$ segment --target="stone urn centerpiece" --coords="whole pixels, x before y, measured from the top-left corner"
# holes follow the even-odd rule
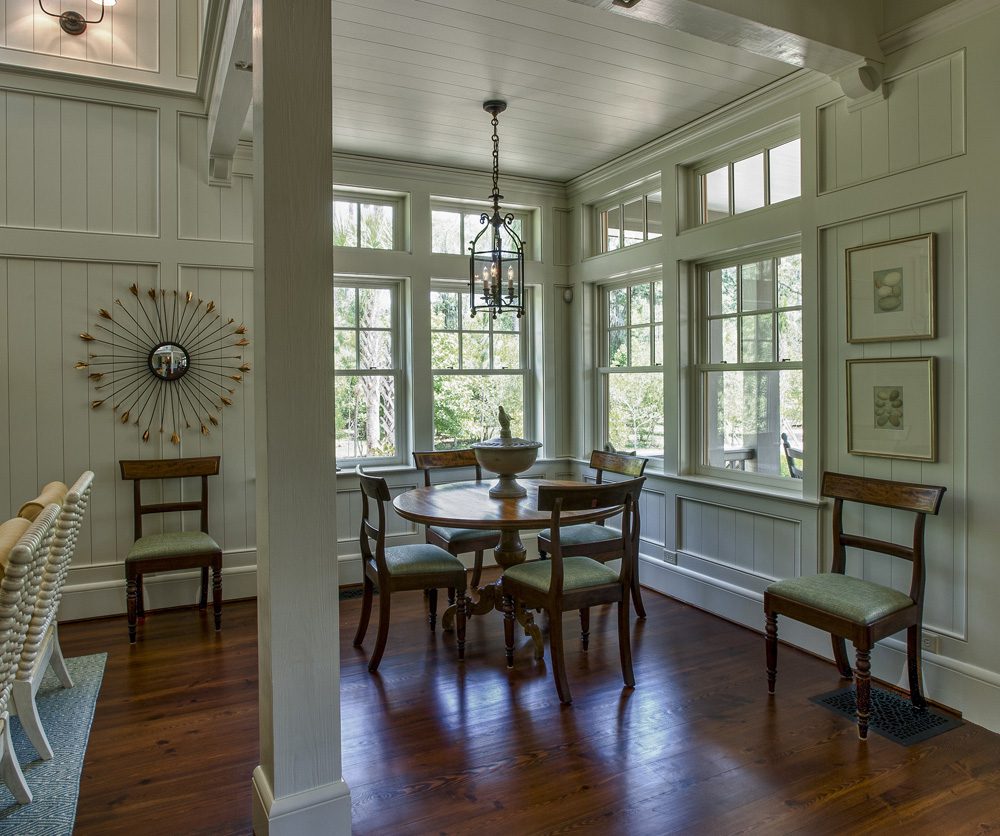
[[[536,459],[541,442],[512,437],[509,417],[501,405],[498,414],[498,419],[501,429],[499,438],[473,443],[477,460],[482,468],[498,475],[498,480],[489,490],[489,495],[494,498],[517,498],[526,496],[527,490],[517,482],[516,475],[529,469]]]

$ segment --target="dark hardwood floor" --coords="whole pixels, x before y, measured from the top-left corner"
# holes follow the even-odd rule
[[[613,610],[597,607],[592,614],[590,652],[580,653],[576,615],[566,615],[567,671],[575,703],[561,707],[546,664],[533,662],[529,640],[520,638],[514,672],[505,670],[500,614],[474,618],[469,625],[466,663],[456,664],[453,635],[428,632],[420,593],[394,596],[393,626],[380,672],[370,676],[365,666],[375,633],[373,625],[362,651],[350,647],[361,601],[341,601],[343,770],[352,792],[355,834],[531,834],[574,832],[599,834],[734,833],[980,833],[1000,827],[1000,737],[970,724],[906,749],[877,735],[860,745],[852,724],[809,702],[809,696],[839,687],[834,666],[782,645],[779,655],[778,693],[772,702],[766,695],[762,636],[646,590],[647,621],[632,623],[637,689],[622,689]],[[257,761],[255,604],[248,601],[225,604],[223,634],[215,636],[210,618],[191,610],[152,614],[135,648],[128,646],[125,618],[67,624],[59,628],[67,656],[106,650],[110,654],[83,770],[76,834],[245,834],[250,832],[250,774]]]

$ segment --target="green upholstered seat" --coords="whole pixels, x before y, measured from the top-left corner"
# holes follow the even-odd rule
[[[616,583],[619,577],[619,573],[606,565],[586,557],[578,556],[563,558],[563,591],[569,591]],[[505,570],[504,577],[544,592],[550,588],[552,560],[526,562]]]
[[[787,579],[772,583],[767,589],[768,593],[816,607],[853,622],[869,625],[890,614],[913,605],[909,596],[897,590],[855,577],[833,573],[825,573],[817,575]]]
[[[452,543],[459,544],[473,540],[476,540],[493,535],[499,539],[500,531],[457,528],[453,528],[438,526],[429,526],[429,530],[440,537],[447,542]]]
[[[398,576],[455,571],[464,573],[465,569],[464,564],[456,557],[436,546],[428,544],[414,544],[390,547],[385,549],[385,559],[390,574]]]
[[[609,547],[612,542],[620,542],[621,534],[617,530],[594,523],[590,523],[562,527],[560,534],[560,544],[565,547],[598,543],[609,542]],[[543,529],[539,534],[539,538],[544,538],[551,541],[551,529]]]
[[[203,554],[220,551],[220,547],[212,537],[202,531],[178,531],[146,535],[136,540],[128,552],[127,559],[132,561],[169,556],[181,556]]]

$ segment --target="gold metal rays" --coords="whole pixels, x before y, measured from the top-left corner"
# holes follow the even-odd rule
[[[246,326],[220,316],[213,301],[194,300],[193,293],[150,289],[143,291],[134,283],[128,289],[138,304],[127,306],[115,298],[115,314],[100,308],[94,333],[84,332],[78,336],[100,353],[89,353],[87,359],[76,363],[75,368],[85,370],[97,396],[90,403],[95,410],[107,402],[123,424],[131,422],[142,429],[142,440],[148,443],[152,432],[169,433],[172,444],[179,444],[181,430],[196,428],[208,436],[210,426],[218,426],[222,409],[232,405],[236,387],[250,369],[241,352],[249,343]]]

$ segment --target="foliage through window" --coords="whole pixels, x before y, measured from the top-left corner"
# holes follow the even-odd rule
[[[617,449],[648,457],[661,457],[663,453],[664,430],[663,369],[663,280],[656,279],[603,289],[603,333],[602,358],[599,370],[603,400],[604,428],[604,441]]]
[[[334,341],[336,453],[338,459],[395,459],[398,453],[397,408],[401,376],[397,340],[397,285],[334,283]]]
[[[402,200],[355,193],[335,193],[333,209],[334,246],[389,250],[402,248],[397,243],[399,236],[398,231],[401,226]]]
[[[471,243],[485,225],[480,220],[485,208],[475,209],[470,206],[460,206],[441,204],[433,204],[432,209],[432,252],[447,254],[468,254]],[[530,258],[530,249],[526,237],[530,230],[530,214],[525,212],[513,212],[514,216],[511,226],[521,241],[526,259]]]
[[[474,442],[498,436],[497,409],[501,404],[511,417],[511,428],[514,436],[524,436],[526,408],[529,386],[527,332],[530,308],[522,320],[512,313],[502,313],[495,320],[483,314],[473,317],[468,313],[467,295],[455,286],[440,285],[431,290],[431,344],[434,403],[434,449],[463,448]]]
[[[800,196],[801,191],[800,152],[800,140],[796,138],[764,149],[736,160],[704,170],[698,176],[700,199],[700,223],[706,223]]]
[[[597,213],[598,237],[598,252],[603,253],[638,244],[661,237],[662,231],[662,198],[660,190],[609,204],[600,205]]]
[[[701,462],[704,466],[790,477],[782,446],[781,433],[786,433],[792,447],[803,449],[803,340],[801,254],[787,253],[712,266],[701,270],[701,299],[700,374],[703,438]]]

